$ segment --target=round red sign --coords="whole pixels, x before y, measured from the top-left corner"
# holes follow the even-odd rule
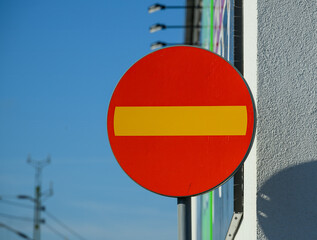
[[[192,196],[208,191],[220,185],[230,178],[242,164],[248,154],[252,144],[255,130],[255,108],[251,92],[243,78],[234,67],[221,57],[207,50],[196,47],[186,46],[176,46],[162,49],[154,52],[144,57],[137,62],[126,72],[117,85],[110,102],[108,113],[108,134],[111,147],[118,162],[124,171],[136,182],[150,191],[167,196],[179,197]]]

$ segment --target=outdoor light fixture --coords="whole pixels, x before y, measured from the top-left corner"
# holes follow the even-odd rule
[[[151,13],[162,10],[166,8],[166,6],[161,4],[155,4],[153,5],[148,8],[148,13]]]
[[[158,41],[159,42],[156,42],[152,44],[151,45],[151,50],[153,50],[164,47],[165,46],[167,46],[167,43]]]
[[[157,23],[159,24],[155,24],[150,27],[150,33],[152,33],[168,28],[199,28],[202,26],[193,26],[183,25],[185,26],[179,25],[170,25],[166,26],[168,25]]]
[[[167,46],[182,45],[179,43],[169,43],[158,41],[156,42],[151,44],[151,50],[153,50]]]
[[[155,24],[151,26],[150,29],[150,33],[153,33],[161,30],[166,28],[166,25],[162,24]]]
[[[169,9],[167,8],[172,9],[176,9],[193,8],[203,8],[200,6],[168,6],[156,3],[156,4],[153,5],[148,8],[148,13],[152,13],[162,10]]]
[[[20,199],[28,199],[34,202],[35,202],[35,199],[33,197],[25,195],[17,195],[17,198]]]

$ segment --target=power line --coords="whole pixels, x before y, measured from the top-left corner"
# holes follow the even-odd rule
[[[5,224],[0,222],[0,227],[3,227],[10,231],[15,233],[21,237],[26,239],[29,240],[34,240],[25,234]]]
[[[79,234],[77,233],[62,222],[53,215],[50,213],[46,211],[45,210],[46,215],[52,219],[61,226],[75,236],[82,240],[87,240]]]
[[[58,235],[64,239],[64,240],[69,239],[67,237],[58,231],[50,225],[46,223],[45,223],[44,227],[45,225],[46,227],[57,235]]]
[[[4,203],[16,206],[27,208],[34,209],[34,207],[30,205],[18,203],[13,201],[8,200],[4,200],[2,199],[1,198],[0,203]]]
[[[3,198],[15,198],[18,196],[14,195],[0,195],[0,200],[3,200]]]
[[[33,220],[32,218],[17,216],[7,214],[1,213],[0,212],[0,216],[7,218],[19,220],[26,221],[33,221]]]

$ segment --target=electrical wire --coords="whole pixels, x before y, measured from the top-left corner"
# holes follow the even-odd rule
[[[0,216],[7,218],[19,220],[28,221],[33,221],[33,220],[32,218],[17,216],[7,214],[3,213],[0,213]]]
[[[44,211],[44,213],[53,220],[69,232],[78,238],[82,240],[86,240],[86,239],[76,232],[70,228],[58,219],[53,215],[50,213],[46,211]]]
[[[43,225],[46,226],[46,227],[57,235],[64,239],[68,239],[68,237],[67,237],[58,231],[50,225],[46,223]]]
[[[18,235],[19,236],[28,240],[34,240],[25,234],[5,224],[0,222],[0,227],[6,228],[8,230]]]
[[[3,200],[5,198],[15,198],[16,200],[17,196],[18,195],[0,195],[0,200]]]
[[[2,199],[1,198],[0,203],[4,203],[16,206],[27,208],[34,209],[34,207],[30,205],[26,204],[23,204],[8,200],[4,200]]]

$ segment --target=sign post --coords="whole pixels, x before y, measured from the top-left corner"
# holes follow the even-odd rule
[[[178,240],[190,240],[191,238],[191,197],[179,197],[177,198],[178,216]]]
[[[118,162],[124,171],[136,182],[143,187],[158,194],[178,198],[179,217],[189,215],[184,209],[190,204],[190,197],[212,190],[227,181],[241,167],[249,152],[253,141],[255,129],[255,108],[253,98],[249,88],[240,73],[223,58],[205,49],[189,46],[176,46],[162,49],[151,53],[138,61],[123,75],[116,88],[111,99],[108,111],[108,134],[111,147]],[[179,220],[179,237],[186,236],[178,239],[189,239],[188,228],[183,220]]]

